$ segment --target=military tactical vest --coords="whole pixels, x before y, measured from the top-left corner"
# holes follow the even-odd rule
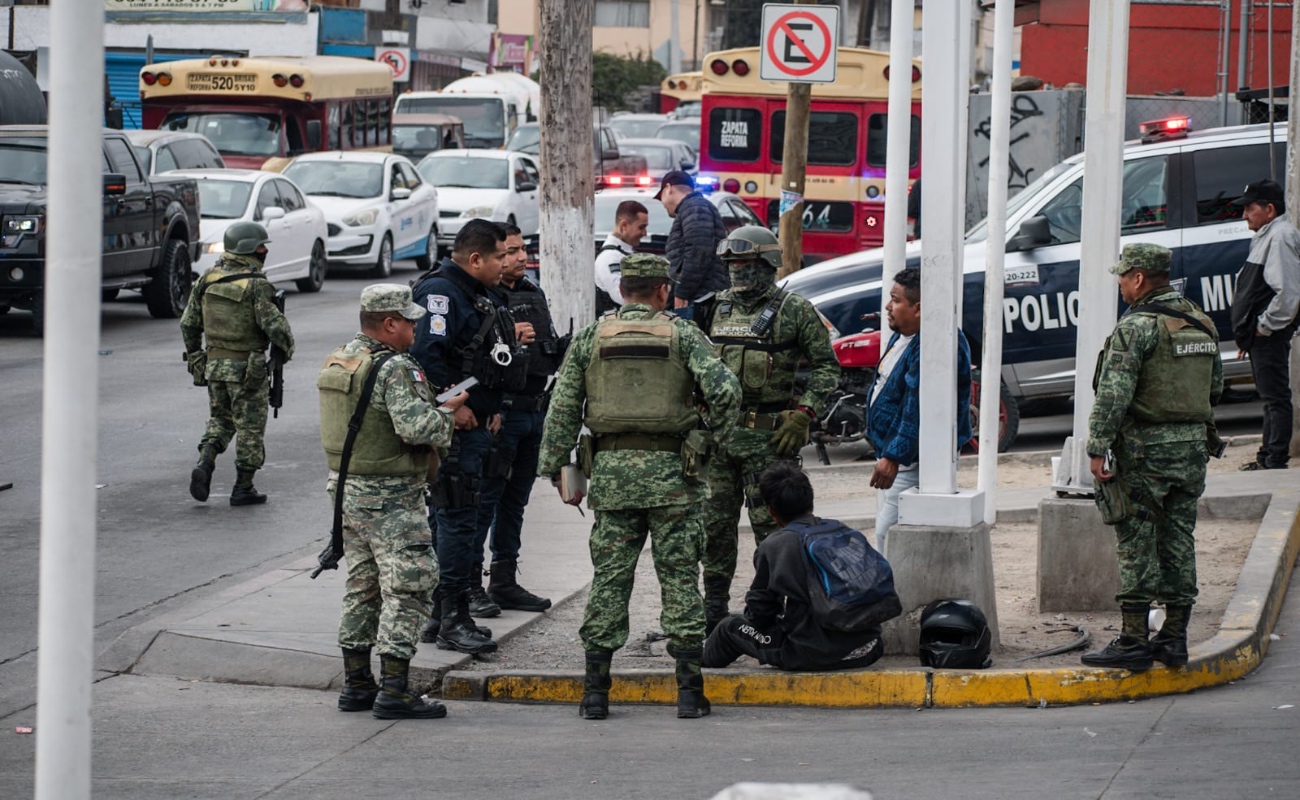
[[[513,290],[503,286],[507,301],[507,306],[514,321],[532,324],[536,338],[527,347],[527,375],[534,377],[547,378],[559,368],[559,345],[548,306],[542,293],[534,288],[524,277]]]
[[[699,418],[692,401],[694,378],[687,370],[680,345],[680,333],[671,316],[661,313],[647,319],[622,319],[609,315],[597,323],[590,363],[585,372],[586,400],[585,424],[595,434],[626,433],[659,434],[684,434],[698,425]]]
[[[326,359],[317,383],[320,395],[321,437],[330,470],[338,470],[350,420],[355,410],[368,374],[377,353],[366,349],[350,355],[345,347],[336,350]],[[425,476],[428,468],[429,447],[408,445],[396,433],[391,419],[386,412],[376,408],[372,403],[366,410],[359,433],[354,443],[348,473],[355,476]]]
[[[782,310],[790,295],[779,289],[767,302],[755,309],[747,311],[728,299],[720,300],[709,324],[709,337],[714,344],[717,355],[738,378],[743,391],[742,410],[774,413],[793,406],[796,373],[800,356],[797,343],[793,337],[797,331],[786,329],[778,330]]]
[[[1217,340],[1186,320],[1140,306],[1130,314],[1152,317],[1156,323],[1158,343],[1150,357],[1144,362],[1135,393],[1129,407],[1129,414],[1138,422],[1150,424],[1206,423],[1214,419],[1209,396],[1215,359],[1219,351]],[[1197,319],[1211,331],[1215,331],[1214,324],[1196,309],[1179,308],[1184,312]],[[1110,340],[1102,352],[1109,351]]]
[[[208,347],[215,347],[233,351],[265,351],[269,344],[269,339],[256,322],[254,281],[266,281],[262,275],[230,281],[219,281],[224,276],[219,272],[211,270],[200,279],[207,283],[203,290],[201,305],[204,333]]]

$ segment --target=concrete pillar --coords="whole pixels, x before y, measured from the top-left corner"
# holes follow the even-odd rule
[[[1069,611],[1117,611],[1119,607],[1114,597],[1120,585],[1115,528],[1104,524],[1094,501],[1090,499],[1050,498],[1039,502],[1039,519],[1037,586],[1038,605],[1040,613]]]

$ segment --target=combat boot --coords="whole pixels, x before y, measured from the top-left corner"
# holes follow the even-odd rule
[[[237,469],[237,481],[232,490],[230,501],[230,505],[235,506],[256,505],[265,503],[267,499],[266,495],[258,492],[253,485],[253,477],[256,470]]]
[[[678,689],[677,714],[678,719],[692,719],[710,715],[712,706],[704,693],[704,681],[701,662],[703,651],[699,648],[688,650],[675,650],[670,646],[669,651],[675,660],[675,670]]]
[[[725,577],[705,577],[703,581],[704,585],[704,605],[706,625],[706,635],[712,632],[719,622],[729,616],[729,593],[731,580]]]
[[[549,609],[552,604],[551,600],[534,595],[519,585],[516,580],[517,566],[517,559],[502,559],[492,561],[487,596],[502,609],[510,609],[539,612]]]
[[[345,682],[338,701],[339,711],[352,712],[370,710],[373,706],[380,690],[373,675],[370,663],[371,649],[352,649],[342,648],[345,670]]]
[[[579,708],[580,717],[590,720],[605,720],[608,715],[608,695],[612,684],[611,671],[612,652],[601,650],[586,650],[585,655],[585,671],[583,687],[584,693]]]
[[[1160,630],[1151,640],[1150,644],[1153,657],[1168,667],[1181,667],[1186,665],[1189,661],[1187,638],[1187,628],[1190,617],[1191,606],[1166,606],[1166,619]]]
[[[490,599],[482,585],[481,569],[475,568],[476,576],[469,589],[468,604],[468,611],[471,617],[480,618],[489,618],[499,616],[501,612],[501,607]]]
[[[451,650],[473,655],[489,654],[497,651],[497,643],[488,636],[484,636],[473,622],[469,610],[469,591],[463,591],[452,596],[444,597],[440,605],[442,617],[436,640],[438,649]]]
[[[381,655],[381,669],[382,687],[373,704],[372,715],[379,719],[433,719],[446,717],[447,710],[440,702],[419,697],[408,692],[409,660]]]
[[[190,494],[196,501],[205,502],[209,498],[211,479],[215,468],[218,451],[209,443],[200,448],[200,458],[192,470],[191,475]]]
[[[1134,672],[1146,671],[1153,666],[1153,654],[1151,645],[1148,639],[1148,622],[1149,606],[1134,607],[1122,607],[1123,625],[1123,633],[1103,649],[1085,654],[1080,659],[1085,666],[1127,669]]]

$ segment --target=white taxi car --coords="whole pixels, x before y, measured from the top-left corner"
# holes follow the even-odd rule
[[[324,213],[328,226],[327,258],[330,266],[366,266],[371,277],[384,278],[391,275],[394,259],[414,258],[421,270],[430,268],[436,260],[439,229],[437,190],[422,178],[407,158],[389,153],[336,151],[298,156],[282,173],[295,182]]]
[[[538,184],[540,180],[537,162],[529,155],[511,151],[466,149],[435,151],[420,161],[419,170],[424,179],[438,187],[440,203],[440,233],[443,244],[449,246],[468,219],[479,218],[514,224],[527,236],[538,232],[539,224]]]
[[[194,268],[201,273],[212,267],[224,252],[224,235],[227,228],[237,222],[256,222],[266,228],[270,241],[264,272],[273,283],[293,280],[301,292],[315,292],[321,290],[327,269],[326,254],[327,224],[323,212],[307,201],[297,187],[284,176],[263,171],[231,169],[196,169],[173,171],[172,175],[196,179],[199,188],[201,217],[200,223],[201,255]]]

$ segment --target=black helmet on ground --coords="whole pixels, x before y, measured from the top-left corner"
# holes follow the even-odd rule
[[[920,659],[922,665],[938,668],[952,668],[983,669],[991,665],[991,633],[984,613],[972,602],[962,599],[942,599],[931,602],[922,612],[920,624]]]

